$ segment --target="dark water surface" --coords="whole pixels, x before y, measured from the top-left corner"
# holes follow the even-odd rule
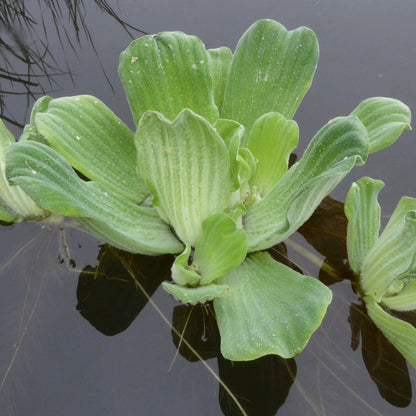
[[[176,308],[177,304],[156,285],[169,271],[169,259],[134,258],[114,252],[79,230],[57,225],[19,224],[0,228],[0,415],[184,415],[239,415],[216,379],[201,362],[193,362],[183,347],[178,354],[171,331],[161,314],[181,329],[190,311]],[[133,128],[131,115],[117,75],[118,55],[138,32],[155,33],[165,30],[181,30],[201,37],[207,47],[230,46],[233,50],[237,40],[248,26],[258,18],[274,18],[290,29],[305,25],[315,30],[320,43],[321,57],[313,85],[294,118],[300,126],[300,150],[304,149],[315,132],[331,118],[349,113],[362,99],[373,96],[389,96],[403,100],[416,115],[416,4],[413,0],[287,1],[167,1],[137,2],[125,0],[107,2],[118,16],[99,8],[103,1],[73,2],[32,1],[20,2],[6,0],[0,8],[2,21],[11,22],[0,26],[0,36],[12,50],[0,45],[0,109],[11,131],[18,137],[35,98],[44,91],[55,97],[79,94],[95,94]],[[416,375],[388,346],[363,316],[349,281],[325,276],[320,266],[323,259],[332,255],[324,250],[322,256],[297,233],[288,244],[289,256],[307,275],[318,276],[330,285],[335,297],[322,326],[296,360],[285,361],[271,356],[253,364],[232,365],[216,355],[218,347],[215,328],[208,323],[206,334],[190,319],[187,326],[194,331],[209,365],[233,391],[250,415],[309,416],[378,415],[399,416],[415,415],[416,407],[410,389],[415,387]],[[406,132],[392,147],[371,156],[364,167],[355,169],[333,193],[331,197],[343,201],[352,181],[366,175],[383,180],[387,184],[380,196],[384,223],[402,195],[416,196],[414,181],[416,155],[415,132]],[[140,274],[147,268],[154,275],[141,281],[147,292],[155,292],[149,303],[114,283],[93,286],[90,277],[98,262],[100,256],[103,275],[121,277],[126,284],[125,270],[111,261],[114,256]],[[8,5],[24,4],[31,20],[5,14]],[[104,302],[109,296],[121,317],[113,322]],[[302,231],[303,235],[317,247],[316,236],[311,235],[312,226]],[[297,244],[316,256],[317,262],[311,261],[297,249]],[[204,311],[195,312],[196,322],[210,321]],[[66,4],[78,4],[71,17]],[[30,66],[18,58],[23,56],[34,61]],[[22,38],[27,48],[24,54],[18,44]],[[329,220],[329,230],[338,226]]]

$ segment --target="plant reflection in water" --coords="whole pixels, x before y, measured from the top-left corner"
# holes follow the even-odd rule
[[[172,317],[172,340],[181,355],[190,362],[217,358],[220,384],[219,389],[219,402],[224,415],[242,415],[241,406],[248,415],[274,415],[283,404],[296,377],[296,364],[294,359],[286,360],[275,355],[270,355],[248,362],[233,362],[224,358],[220,352],[220,338],[212,303],[174,306]],[[89,321],[96,329],[106,335],[115,335],[125,330],[139,314],[163,280],[169,278],[170,268],[173,260],[172,256],[153,257],[131,254],[114,248],[106,244],[101,247],[98,257],[99,263],[96,267],[86,266],[79,275],[77,291],[77,308],[83,317]],[[276,259],[290,265],[284,245],[280,244],[271,250],[272,256]]]
[[[287,360],[271,355],[249,362],[232,362],[223,358],[220,352],[220,340],[212,303],[201,305],[181,305],[174,307],[172,315],[172,340],[182,357],[191,362],[217,358],[220,382],[219,391],[219,402],[224,415],[241,415],[241,409],[236,404],[236,399],[247,415],[274,415],[284,403],[295,380],[297,370],[295,358]],[[163,280],[169,277],[170,266],[173,260],[172,256],[152,257],[130,254],[103,244],[98,255],[99,264],[95,267],[87,266],[79,275],[77,291],[78,310],[96,329],[106,335],[114,335],[126,329],[139,314]],[[407,407],[412,399],[411,384],[406,361],[375,326],[367,315],[364,306],[358,303],[351,303],[348,321],[351,327],[351,349],[356,350],[361,342],[363,360],[370,376],[384,399],[395,407]],[[346,279],[351,281],[353,289],[356,283],[347,263],[346,242],[346,220],[342,203],[327,197],[318,208],[313,216],[298,230],[313,248],[325,257],[320,270],[319,279],[328,286]],[[280,244],[268,250],[273,258],[301,272],[300,268],[289,260],[285,244]],[[416,314],[401,314],[400,318],[416,321]],[[222,386],[226,385],[232,395]],[[302,253],[307,255],[306,249],[302,249]]]

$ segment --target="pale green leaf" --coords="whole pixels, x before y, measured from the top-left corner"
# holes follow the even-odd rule
[[[380,222],[380,207],[377,200],[378,194],[385,184],[381,181],[372,179],[367,177],[363,177],[358,181],[353,183],[347,195],[344,207],[345,213],[348,219],[347,238],[347,247],[349,263],[351,268],[355,273],[359,273],[365,258],[369,250],[373,247],[379,236]]]
[[[252,360],[268,354],[277,354],[284,358],[290,358],[301,352],[314,332],[320,325],[332,298],[332,292],[325,286],[317,280],[307,276],[303,276],[284,265],[275,261],[266,253],[257,253],[250,256],[237,268],[218,280],[219,284],[229,285],[229,291],[223,296],[214,300],[214,306],[221,337],[221,353],[225,358],[235,361],[243,361]]]
[[[172,276],[172,280],[179,285],[183,286],[188,285],[194,286],[199,283],[201,277],[198,273],[196,269],[193,265],[189,265],[189,260],[191,253],[191,249],[192,249],[190,245],[186,245],[185,250],[181,254],[176,257],[175,261],[172,266],[171,270]]]
[[[385,336],[397,349],[415,369],[416,367],[416,328],[409,323],[394,317],[389,314],[381,308],[372,296],[368,296],[364,298],[366,305],[368,314],[378,328],[382,331]]]
[[[15,214],[6,208],[5,209],[6,204],[2,201],[1,203],[4,205],[0,205],[0,220],[6,222],[13,222],[17,220],[18,219]]]
[[[240,147],[241,140],[244,135],[245,131],[244,126],[237,122],[233,120],[223,119],[218,119],[214,124],[215,128],[219,134],[223,139],[227,147],[230,151],[230,153],[236,154],[238,151],[231,151],[231,149]]]
[[[222,296],[226,293],[228,289],[228,285],[218,285],[214,283],[202,286],[194,287],[186,287],[175,284],[171,284],[167,282],[163,282],[162,286],[166,292],[170,294],[178,301],[184,303],[188,303],[192,305],[199,303],[204,303],[210,301],[214,299]]]
[[[408,196],[403,196],[394,210],[387,224],[382,233],[384,236],[383,238],[387,239],[391,238],[391,235],[394,235],[399,227],[403,224],[403,220],[410,211],[416,211],[416,198],[406,197]]]
[[[368,253],[361,268],[360,283],[364,293],[375,297],[376,301],[379,301],[385,292],[394,281],[410,272],[412,268],[416,251],[416,200],[408,197],[403,197],[400,201],[385,229],[370,251]]]
[[[7,176],[10,181],[20,186],[40,207],[64,216],[77,217],[85,219],[84,224],[91,224],[91,228],[94,233],[104,237],[111,244],[129,251],[153,255],[167,253],[176,253],[181,251],[183,246],[171,232],[168,226],[160,220],[155,209],[147,207],[140,207],[121,195],[113,192],[103,185],[92,181],[86,182],[80,179],[65,159],[51,148],[38,142],[25,141],[16,144],[10,148],[7,154]]]
[[[380,97],[374,97],[362,101],[352,113],[354,115],[358,117],[367,129],[369,138],[369,153],[375,152],[384,148],[395,142],[404,129],[410,130],[411,114],[410,110],[405,104],[398,100],[390,98]]]
[[[416,280],[415,276],[412,276],[410,281],[403,284],[403,288],[398,293],[393,296],[382,296],[381,303],[385,306],[393,310],[400,311],[407,311],[416,310]]]
[[[6,177],[6,151],[16,142],[13,136],[8,130],[0,119],[0,220],[8,222],[14,222],[21,221],[25,219],[41,219],[47,216],[47,212],[39,208],[30,197],[23,192],[18,186],[10,186],[10,185]]]
[[[239,163],[239,176],[240,186],[243,190],[246,184],[248,188],[248,183],[255,173],[257,168],[257,161],[251,151],[247,148],[240,148],[238,152],[237,159]]]
[[[160,112],[169,119],[174,120],[183,108],[188,108],[205,118],[212,123],[218,118],[218,110],[214,101],[213,86],[209,57],[201,40],[194,36],[190,36],[180,32],[163,32],[156,35],[148,35],[133,41],[120,56],[119,75],[127,96],[136,125],[144,113],[149,110]]]
[[[153,195],[153,204],[157,207],[162,218],[173,226],[174,230],[182,241],[194,247],[200,236],[202,228],[202,222],[212,215],[222,212],[229,206],[232,186],[230,171],[230,159],[227,147],[217,132],[205,119],[186,109],[182,111],[173,123],[158,112],[149,112],[144,115],[139,124],[135,137],[136,144],[138,151],[138,166],[140,175],[146,179],[147,184]]]
[[[133,138],[133,132],[107,107],[97,98],[85,95],[53,99],[45,96],[32,113],[31,122],[35,127],[38,133],[43,136],[51,147],[66,158],[72,166],[88,178],[102,184],[134,201],[139,203],[143,201],[149,193],[143,181],[136,172],[136,151]]]
[[[11,144],[15,143],[15,139],[11,132],[8,130],[2,120],[0,118],[0,142],[1,158],[1,162],[5,162],[4,161],[5,152]]]
[[[255,175],[251,178],[250,182],[251,186],[256,186],[260,188],[260,192],[263,197],[271,190],[287,171],[290,153],[297,147],[299,136],[299,129],[297,123],[292,120],[288,120],[282,115],[278,113],[267,113],[256,120],[250,132],[248,147],[257,161],[257,167]]]
[[[272,20],[259,20],[250,27],[239,41],[235,51],[226,87],[221,117],[236,120],[245,126],[248,132],[256,119],[265,113],[272,112],[279,112],[287,118],[292,118],[301,101],[311,84],[315,72],[319,54],[318,42],[312,30],[302,27],[292,31],[288,31],[280,24]]]
[[[253,203],[247,207],[247,212],[243,219],[244,225],[248,240],[249,252],[264,249],[283,241],[307,220],[324,197],[328,195],[332,190],[356,164],[363,164],[367,157],[368,141],[366,130],[360,121],[354,116],[335,118],[321,129],[310,143],[301,160],[291,167],[265,198]]]
[[[221,48],[207,50],[209,63],[213,82],[213,87],[214,99],[219,112],[220,114],[222,108],[226,83],[233,56],[231,50],[225,47],[219,47]]]
[[[200,284],[205,285],[229,272],[243,262],[247,251],[247,240],[244,231],[236,225],[235,221],[226,214],[220,213],[207,218],[202,225],[202,232],[201,237],[196,243],[193,263],[197,266],[198,271],[201,276]]]
[[[240,186],[239,173],[240,165],[238,157],[239,147],[240,149],[241,140],[244,135],[245,131],[244,127],[240,124],[232,120],[220,119],[215,121],[214,127],[217,131],[224,141],[229,151],[230,161],[230,173],[233,185],[233,190],[238,190]],[[239,199],[239,193],[238,195],[238,201]]]
[[[48,141],[42,136],[39,134],[37,130],[33,124],[27,124],[24,128],[22,133],[18,140],[20,142],[22,142],[28,140],[36,141],[44,144],[48,145]],[[46,96],[38,100],[39,101],[46,99],[47,103],[52,98],[50,97]],[[32,108],[32,117],[31,117],[33,120],[33,114],[34,112]]]

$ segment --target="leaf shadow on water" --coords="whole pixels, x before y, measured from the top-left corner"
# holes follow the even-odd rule
[[[148,296],[152,296],[161,283],[169,277],[170,268],[173,261],[173,256],[153,257],[126,253],[106,244],[101,247],[97,258],[99,263],[96,267],[86,266],[79,276],[77,290],[77,310],[99,331],[108,336],[115,335],[127,329],[140,312],[148,302]],[[143,291],[138,288],[135,279],[140,280]]]
[[[402,355],[397,350],[385,337],[382,333],[374,324],[367,315],[364,305],[356,304],[351,304],[349,321],[351,326],[352,335],[351,342],[351,346],[354,351],[358,348],[360,336],[363,360],[370,376],[376,385],[382,397],[388,402],[394,406],[399,407],[405,407],[409,406],[412,396],[412,388],[406,361]]]

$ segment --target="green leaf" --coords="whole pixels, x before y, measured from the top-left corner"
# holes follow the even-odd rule
[[[7,176],[10,181],[20,186],[40,207],[64,216],[77,217],[86,225],[91,225],[90,230],[103,237],[111,244],[128,251],[152,255],[167,253],[176,253],[182,250],[182,245],[171,232],[168,226],[160,220],[155,209],[147,207],[140,207],[121,195],[115,193],[103,185],[92,181],[88,182],[81,180],[65,159],[51,148],[38,142],[25,141],[16,144],[10,148],[7,154]]]
[[[2,221],[9,222],[13,222],[17,220],[17,219],[16,215],[6,208],[7,205],[5,204],[3,200],[1,202],[2,205],[0,205],[0,220]],[[1,191],[2,193],[4,192],[2,191]]]
[[[318,42],[312,30],[302,27],[292,31],[287,31],[285,27],[273,20],[259,20],[250,27],[238,42],[232,63],[226,87],[221,117],[236,120],[245,126],[248,132],[258,117],[269,112],[279,112],[289,119],[292,118],[301,101],[311,84],[315,72],[319,54]]]
[[[153,203],[158,209],[159,213],[164,220],[172,225],[180,239],[185,243],[194,247],[201,234],[202,222],[212,215],[222,212],[229,206],[232,186],[230,171],[230,157],[225,143],[216,131],[205,119],[187,109],[182,111],[174,122],[168,121],[161,113],[149,112],[141,118],[135,137],[136,144],[138,151],[138,166],[141,176],[145,178],[153,196]]]
[[[247,241],[245,233],[241,228],[237,228],[235,221],[226,214],[220,213],[207,218],[202,225],[202,231],[201,238],[196,243],[193,263],[197,266],[199,274],[202,276],[200,284],[205,285],[224,275],[242,263],[246,255],[247,249]]]
[[[292,120],[288,120],[282,115],[278,113],[267,113],[256,120],[250,132],[248,147],[257,161],[257,167],[255,175],[252,177],[250,182],[252,186],[260,187],[260,192],[263,197],[271,190],[287,171],[289,157],[291,153],[297,146],[299,137],[299,129],[297,123]]]
[[[1,120],[0,121],[0,220],[8,222],[14,222],[21,221],[25,219],[42,219],[48,215],[48,213],[36,206],[32,199],[27,195],[17,186],[10,186],[10,185],[6,177],[6,152],[15,142],[14,136],[10,133]]]
[[[200,39],[194,36],[189,36],[181,32],[163,32],[156,35],[150,35],[142,37],[132,42],[120,56],[119,75],[128,99],[134,120],[138,124],[141,117],[148,110],[158,111],[172,121],[184,108],[188,108],[205,118],[212,123],[218,118],[218,110],[214,102],[213,83],[211,75],[211,62],[203,44]]]
[[[237,156],[237,160],[239,164],[239,179],[241,191],[244,191],[246,187],[248,190],[248,184],[251,179],[255,174],[257,166],[257,161],[254,156],[248,148],[239,148]]]
[[[393,213],[385,229],[370,251],[368,252],[361,269],[360,283],[364,293],[375,297],[376,301],[379,301],[388,288],[397,279],[404,276],[411,271],[413,265],[416,252],[416,199],[403,197]]]
[[[207,51],[210,68],[213,84],[214,100],[220,114],[222,108],[226,83],[229,71],[233,57],[232,53],[230,49],[225,47],[221,47],[216,49],[210,49]]]
[[[66,158],[72,166],[88,178],[104,185],[116,192],[121,194],[135,202],[141,203],[149,193],[142,179],[136,174],[136,151],[133,138],[133,132],[107,107],[97,98],[86,95],[53,99],[45,96],[32,113],[31,122],[36,128],[37,132],[43,136],[51,147]]]
[[[245,132],[244,126],[237,122],[233,120],[223,119],[218,119],[214,124],[215,128],[224,141],[231,154],[236,154],[241,142]],[[235,147],[237,150],[233,151]]]
[[[214,300],[214,306],[221,337],[221,353],[225,358],[235,361],[249,361],[268,354],[277,354],[284,358],[290,358],[301,352],[314,332],[320,325],[332,298],[332,292],[325,286],[317,280],[307,276],[303,276],[284,265],[275,261],[266,253],[257,253],[250,256],[237,268],[218,280],[218,283],[228,285],[229,289],[225,295]]]
[[[406,359],[415,369],[416,367],[416,328],[407,322],[394,317],[389,314],[381,308],[372,296],[368,296],[364,298],[366,305],[368,314],[375,324],[383,333],[386,337]]]
[[[228,285],[218,285],[213,283],[206,285],[193,288],[181,286],[176,284],[171,284],[167,282],[163,282],[162,286],[166,292],[170,294],[178,301],[184,303],[188,303],[192,305],[196,305],[198,303],[204,303],[206,302],[222,296],[226,293],[228,289]]]
[[[356,164],[363,164],[367,157],[368,141],[366,130],[360,121],[354,116],[335,118],[321,129],[310,143],[301,160],[292,166],[265,198],[253,203],[247,207],[247,212],[243,219],[248,241],[249,252],[268,248],[284,240],[305,222],[311,215],[319,204]]]
[[[404,283],[403,287],[399,293],[393,296],[383,296],[381,300],[382,304],[390,309],[398,311],[407,311],[416,310],[416,281],[415,276],[411,276],[409,281]]]
[[[405,218],[410,211],[416,211],[416,198],[413,198],[405,196],[400,199],[398,204],[394,210],[385,228],[382,233],[386,239],[391,238],[391,234],[395,234],[398,227],[402,224]]]
[[[244,127],[240,124],[232,120],[220,119],[215,121],[214,127],[217,131],[224,141],[229,151],[230,161],[230,173],[233,185],[233,190],[238,190],[240,186],[239,174],[240,164],[238,155],[240,147],[241,140],[245,133]],[[239,191],[238,193],[238,201],[239,199]]]
[[[359,118],[367,129],[370,143],[369,154],[378,151],[394,143],[404,129],[411,130],[410,124],[411,120],[411,114],[410,110],[405,104],[398,100],[390,98],[380,97],[374,97],[362,101],[352,113]]]
[[[193,265],[189,265],[189,260],[191,253],[191,249],[192,249],[190,245],[186,245],[185,250],[181,254],[177,256],[174,263],[171,268],[172,276],[172,280],[179,285],[185,286],[186,285],[194,286],[198,284],[201,278],[196,269]]]
[[[27,124],[24,128],[22,133],[18,140],[20,142],[22,142],[28,140],[36,141],[46,145],[49,145],[47,140],[41,135],[39,134],[37,130],[33,124]],[[37,101],[40,101],[44,99],[49,99],[48,102],[51,100],[51,97],[46,96],[42,98]],[[32,108],[32,117],[31,117],[33,120],[33,115],[34,111]]]
[[[141,203],[149,193],[142,179],[136,173],[136,151],[133,138],[133,132],[104,104],[96,98],[88,95],[52,99],[48,97],[42,98],[32,113],[31,122],[52,148],[62,155],[76,169],[88,178],[96,182],[101,183],[114,191],[121,194],[135,202]]]
[[[384,186],[383,182],[366,177],[362,177],[359,181],[353,183],[346,198],[344,209],[348,219],[347,236],[347,246],[349,263],[351,268],[355,273],[359,273],[365,258],[370,249],[373,247],[379,236],[380,222],[380,207],[377,200],[378,193]]]

